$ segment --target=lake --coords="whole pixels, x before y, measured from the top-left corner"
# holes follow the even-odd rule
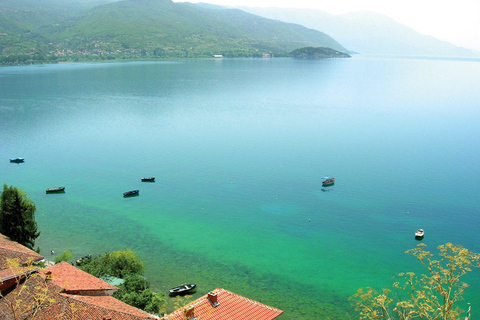
[[[20,188],[37,204],[36,218],[41,234],[36,243],[47,260],[70,248],[77,257],[130,248],[147,264],[146,275],[158,293],[183,283],[195,282],[199,288],[193,299],[219,287],[286,311],[281,319],[347,319],[352,311],[348,299],[358,288],[369,286],[379,289],[391,285],[399,272],[423,272],[418,260],[404,252],[416,246],[415,229],[424,228],[427,248],[435,252],[438,245],[450,242],[480,253],[478,230],[480,219],[480,91],[478,87],[480,60],[366,56],[356,56],[350,59],[300,60],[288,59],[228,59],[64,64],[0,68],[0,182]],[[459,307],[472,304],[474,316],[480,304],[480,273],[476,270],[464,278],[471,285]],[[65,194],[45,194],[45,188],[65,186]],[[326,177],[336,177],[336,185],[326,188],[320,183]],[[123,191],[140,189],[139,197],[123,198]],[[142,176],[156,176],[155,183],[140,182]],[[14,156],[27,159],[21,164],[8,163]]]

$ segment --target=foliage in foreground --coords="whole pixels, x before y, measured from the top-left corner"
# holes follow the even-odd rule
[[[120,289],[114,294],[114,297],[130,305],[150,313],[160,313],[165,311],[166,305],[166,300],[164,295],[155,293],[151,290],[149,281],[142,276],[144,272],[145,266],[136,253],[129,249],[106,253],[91,260],[85,260],[79,265],[80,269],[97,277],[108,275],[124,279],[124,283],[119,286]]]
[[[55,294],[48,285],[47,281],[43,276],[38,273],[38,267],[33,265],[33,261],[29,261],[26,266],[20,264],[18,259],[7,259],[5,267],[13,274],[20,274],[15,279],[16,288],[22,284],[22,289],[8,292],[8,295],[2,295],[6,292],[0,292],[0,319],[11,319],[13,320],[29,318],[33,318],[44,309],[48,308],[55,303]]]
[[[0,233],[28,248],[33,250],[36,238],[41,234],[37,231],[37,224],[34,217],[36,207],[32,200],[30,200],[22,190],[12,186],[8,187],[5,183],[0,199]]]
[[[361,319],[458,319],[466,312],[455,305],[457,302],[463,300],[463,293],[469,285],[459,280],[462,276],[471,271],[473,267],[480,268],[480,254],[474,253],[460,246],[447,243],[438,247],[440,259],[436,260],[433,254],[425,250],[426,245],[420,243],[415,249],[411,249],[405,252],[412,255],[419,260],[428,272],[419,276],[411,272],[398,274],[403,279],[403,283],[397,282],[393,283],[393,290],[384,288],[380,293],[370,287],[360,288],[354,296],[350,298],[354,303],[355,309],[359,314]],[[469,309],[465,319],[470,319]]]

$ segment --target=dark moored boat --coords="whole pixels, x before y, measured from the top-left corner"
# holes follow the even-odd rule
[[[59,193],[64,192],[65,188],[66,187],[56,187],[54,188],[50,188],[46,189],[46,193]]]
[[[76,260],[76,265],[79,266],[83,265],[91,261],[92,259],[92,255],[90,254],[85,256],[84,256]]]
[[[10,159],[9,158],[10,162],[15,163],[20,163],[24,162],[25,159],[23,158],[22,158],[19,157]]]
[[[185,284],[183,285],[182,285],[169,289],[169,294],[172,296],[179,295],[183,295],[187,294],[192,293],[196,290],[196,284]]]
[[[132,190],[130,191],[124,192],[123,195],[124,197],[135,196],[139,194],[139,190]]]
[[[141,180],[143,182],[155,182],[155,177],[142,177]]]
[[[334,185],[335,181],[335,178],[328,178],[322,182],[322,186],[330,186]]]

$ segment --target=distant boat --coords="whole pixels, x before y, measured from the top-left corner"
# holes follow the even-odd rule
[[[84,256],[76,260],[76,265],[79,266],[80,266],[91,261],[92,259],[92,255],[90,254],[85,256]]]
[[[125,197],[134,196],[139,194],[139,190],[132,190],[130,191],[124,192],[123,195]]]
[[[181,295],[192,293],[196,290],[196,284],[185,284],[183,285],[182,285],[169,289],[169,292],[170,296]]]
[[[424,236],[424,230],[422,229],[418,229],[415,233],[415,238],[418,239],[422,239]]]
[[[334,185],[335,181],[335,178],[325,178],[327,179],[322,182],[322,186],[327,187],[325,186],[330,186]]]
[[[25,159],[23,158],[18,157],[16,158],[9,159],[11,163],[23,163]]]
[[[46,189],[46,193],[57,193],[64,192],[65,188],[66,187],[57,187],[53,188],[50,188]]]
[[[142,177],[141,180],[143,182],[155,182],[155,177]]]

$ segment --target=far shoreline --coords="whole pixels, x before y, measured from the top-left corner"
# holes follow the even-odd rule
[[[359,57],[367,59],[400,59],[423,60],[434,60],[457,61],[480,62],[480,57],[459,57],[435,55],[414,55],[392,54],[355,53],[347,57],[343,56],[335,57],[303,58],[296,58],[289,54],[280,55],[273,55],[269,57],[256,56],[234,57],[174,57],[151,59],[153,58],[129,58],[107,59],[96,59],[74,60],[54,61],[50,62],[24,63],[0,64],[0,68],[5,67],[32,66],[46,65],[65,64],[88,63],[130,62],[162,62],[186,60],[215,60],[230,59],[234,60],[245,59],[286,59],[309,60],[319,60],[345,58],[352,58]]]

